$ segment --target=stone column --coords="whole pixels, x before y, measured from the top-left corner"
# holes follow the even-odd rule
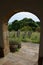
[[[0,20],[0,58],[4,56],[4,45],[3,34],[2,26],[2,22]]]
[[[3,34],[3,38],[4,50],[4,56],[9,53],[9,45],[8,34],[8,26],[7,22],[3,22],[2,26]]]
[[[43,18],[41,16],[41,22],[40,23],[41,27],[40,32],[40,43],[39,52],[39,56],[38,65],[43,65]]]

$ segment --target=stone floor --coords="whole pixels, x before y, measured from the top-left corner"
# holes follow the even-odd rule
[[[39,44],[27,43],[22,43],[22,48],[18,51],[20,52],[10,53],[5,57],[2,59],[0,59],[0,65],[37,65],[38,57],[39,48]]]

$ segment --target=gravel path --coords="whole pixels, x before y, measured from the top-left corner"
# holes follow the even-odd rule
[[[0,59],[0,64],[3,65],[35,65],[38,59],[39,46],[39,44],[27,43],[22,43],[22,48],[18,51],[20,52],[10,53],[5,57],[6,58]]]

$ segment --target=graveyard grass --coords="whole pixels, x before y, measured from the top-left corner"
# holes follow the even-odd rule
[[[20,31],[20,34],[17,38],[17,31],[12,31],[10,32],[9,33],[9,40],[11,40],[19,42],[26,42],[39,43],[40,41],[40,32],[32,32],[31,36],[30,37],[27,35],[27,31],[26,33],[23,37],[23,32]]]

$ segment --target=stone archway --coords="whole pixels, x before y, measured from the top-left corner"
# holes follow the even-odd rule
[[[20,0],[18,1],[16,0],[15,2],[14,0],[7,0],[7,1],[4,0],[4,1],[2,2],[2,0],[0,1],[0,4],[1,6],[0,6],[0,25],[2,25],[2,27],[0,26],[3,29],[0,29],[0,31],[1,31],[0,34],[1,36],[0,36],[0,42],[1,42],[0,46],[3,47],[3,52],[5,56],[9,52],[9,41],[8,41],[8,36],[7,36],[7,33],[4,32],[7,31],[7,24],[9,19],[14,14],[21,11],[28,11],[31,12],[37,15],[36,16],[38,16],[41,21],[41,34],[40,34],[40,49],[39,49],[39,60],[41,64],[38,65],[42,65],[43,63],[42,62],[43,61],[43,51],[42,50],[43,50],[43,29],[42,29],[43,28],[43,9],[42,9],[43,7],[42,7],[42,1],[37,1],[37,0],[36,1],[35,0],[32,1],[32,0]],[[2,43],[2,46],[1,46]],[[3,32],[1,33],[1,32]],[[4,41],[2,42],[2,41]],[[8,50],[6,51],[6,50]],[[5,35],[6,34],[6,35]]]

